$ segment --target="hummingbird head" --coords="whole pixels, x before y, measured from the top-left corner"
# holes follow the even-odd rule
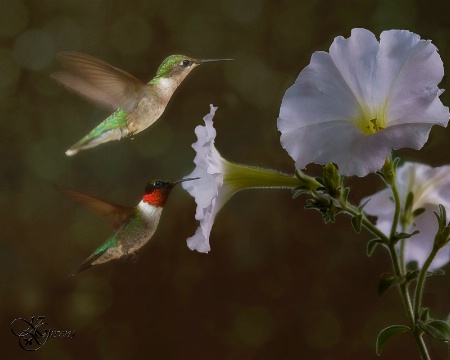
[[[204,63],[209,62],[217,61],[234,60],[232,59],[197,59],[193,58],[183,55],[171,55],[164,60],[160,66],[157,72],[156,77],[170,78],[177,78],[179,83],[197,66]]]
[[[166,179],[156,179],[148,181],[146,186],[144,195],[142,200],[147,203],[153,206],[158,207],[163,207],[173,187],[177,184],[181,182],[195,180],[200,178],[187,178],[182,180],[173,181]]]

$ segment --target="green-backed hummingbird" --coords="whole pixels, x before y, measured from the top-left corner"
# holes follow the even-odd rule
[[[114,234],[111,236],[99,247],[74,271],[70,274],[73,276],[95,265],[101,264],[113,259],[126,258],[130,256],[135,257],[138,250],[146,244],[153,236],[157,228],[164,205],[174,185],[181,182],[195,180],[199,178],[187,178],[177,181],[171,181],[166,179],[150,180],[147,184],[142,199],[136,207],[129,207],[120,205],[103,200],[96,197],[63,187],[59,186],[54,186],[58,191],[83,204],[93,212],[110,220],[115,230]]]
[[[126,72],[92,56],[76,52],[60,52],[57,57],[67,71],[54,72],[51,76],[66,87],[91,100],[106,106],[115,111],[78,142],[65,152],[67,156],[71,156],[82,150],[94,147],[103,143],[132,136],[144,130],[150,126],[161,116],[174,92],[184,79],[196,66],[208,62],[229,60],[233,59],[196,59],[182,55],[171,55],[164,60],[158,69],[155,77],[146,84]]]

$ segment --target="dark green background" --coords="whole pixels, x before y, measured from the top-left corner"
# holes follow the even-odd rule
[[[316,50],[327,50],[336,35],[349,36],[352,27],[365,27],[378,35],[384,29],[408,29],[435,43],[448,71],[450,62],[449,1],[270,1],[258,0],[188,1],[152,0],[106,1],[36,1],[0,0],[0,353],[7,359],[376,359],[374,345],[377,333],[386,326],[407,321],[395,289],[379,299],[375,291],[380,274],[391,271],[388,256],[381,250],[368,259],[364,254],[369,235],[354,236],[347,216],[338,217],[338,224],[324,226],[319,213],[304,210],[305,198],[291,199],[289,191],[249,191],[236,194],[220,213],[211,233],[212,250],[208,255],[189,251],[184,241],[196,230],[194,200],[179,187],[173,191],[152,242],[143,249],[137,263],[110,262],[69,279],[68,274],[111,234],[108,224],[53,190],[52,183],[60,184],[129,206],[138,203],[146,182],[151,177],[181,178],[192,170],[194,129],[208,112],[210,102],[219,107],[214,120],[218,135],[216,145],[223,156],[229,160],[293,173],[293,162],[280,145],[276,122],[283,94]],[[100,58],[147,82],[165,57],[178,52],[195,57],[232,57],[234,62],[209,64],[195,69],[175,94],[163,116],[153,127],[130,140],[107,144],[69,158],[63,152],[109,114],[104,110],[68,92],[49,78],[49,74],[60,67],[53,58],[60,50],[78,50]],[[77,330],[74,340],[51,340],[36,353],[24,353],[9,328],[14,318],[44,315],[51,328]],[[422,152],[402,151],[404,157],[437,165],[450,163],[449,131],[436,127]],[[449,276],[430,279],[424,300],[436,316],[445,317],[449,310]],[[403,333],[388,343],[381,359],[418,359],[418,353],[410,335]],[[380,180],[374,174],[363,179],[350,179],[354,202],[382,187]],[[446,358],[447,347],[426,339],[434,359]],[[442,95],[443,103],[450,104],[448,94]],[[321,168],[312,166],[309,173],[318,173]]]

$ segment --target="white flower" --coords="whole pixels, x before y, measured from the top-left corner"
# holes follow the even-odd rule
[[[184,178],[201,178],[197,180],[182,183],[183,188],[191,194],[195,199],[197,206],[195,218],[201,222],[194,236],[188,238],[187,243],[190,249],[206,253],[210,251],[209,237],[216,215],[233,194],[240,190],[252,188],[292,188],[299,185],[298,180],[294,177],[276,172],[232,163],[222,158],[214,145],[216,131],[213,126],[213,118],[217,108],[210,104],[210,113],[204,117],[205,126],[197,126],[195,130],[198,140],[192,146],[196,153],[194,161],[196,166],[192,173]]]
[[[424,164],[408,162],[397,169],[397,185],[402,205],[404,206],[409,192],[413,193],[414,197],[412,211],[423,208],[425,212],[404,224],[405,228],[399,223],[398,232],[406,231],[410,233],[416,230],[421,232],[406,240],[404,259],[406,263],[416,261],[421,268],[432,249],[435,235],[438,229],[438,222],[432,211],[439,213],[438,204],[442,204],[450,215],[450,166],[445,166],[434,168]],[[394,204],[392,198],[392,193],[390,189],[385,189],[367,198],[362,200],[362,204],[370,197],[370,200],[364,209],[367,214],[377,216],[377,227],[388,236],[391,229],[394,212]],[[430,267],[431,270],[443,267],[450,261],[450,245],[448,244],[440,250]]]
[[[313,53],[310,64],[300,73],[294,85],[288,89],[283,99],[278,120],[278,128],[281,133],[281,143],[295,161],[299,169],[312,162],[322,164],[333,162],[338,165],[340,174],[363,176],[380,169],[393,149],[407,147],[419,150],[427,140],[430,129],[434,123],[445,127],[449,119],[449,109],[443,106],[439,98],[442,91],[437,87],[444,74],[443,65],[436,48],[430,41],[421,40],[418,35],[404,30],[392,30],[381,32],[380,43],[370,31],[363,29],[353,29],[349,38],[336,37],[328,53],[322,51]]]

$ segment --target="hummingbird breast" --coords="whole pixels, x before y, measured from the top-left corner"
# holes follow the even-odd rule
[[[176,82],[169,79],[159,79],[156,83],[151,82],[147,85],[147,89],[140,100],[137,103],[135,108],[128,114],[127,127],[130,134],[135,134],[144,130],[153,124],[163,113],[171,97],[178,86]]]
[[[119,230],[116,237],[118,245],[121,247],[123,254],[130,254],[136,252],[150,240],[156,231],[162,211],[162,207],[154,207],[142,201],[137,206],[135,215],[126,223]]]

